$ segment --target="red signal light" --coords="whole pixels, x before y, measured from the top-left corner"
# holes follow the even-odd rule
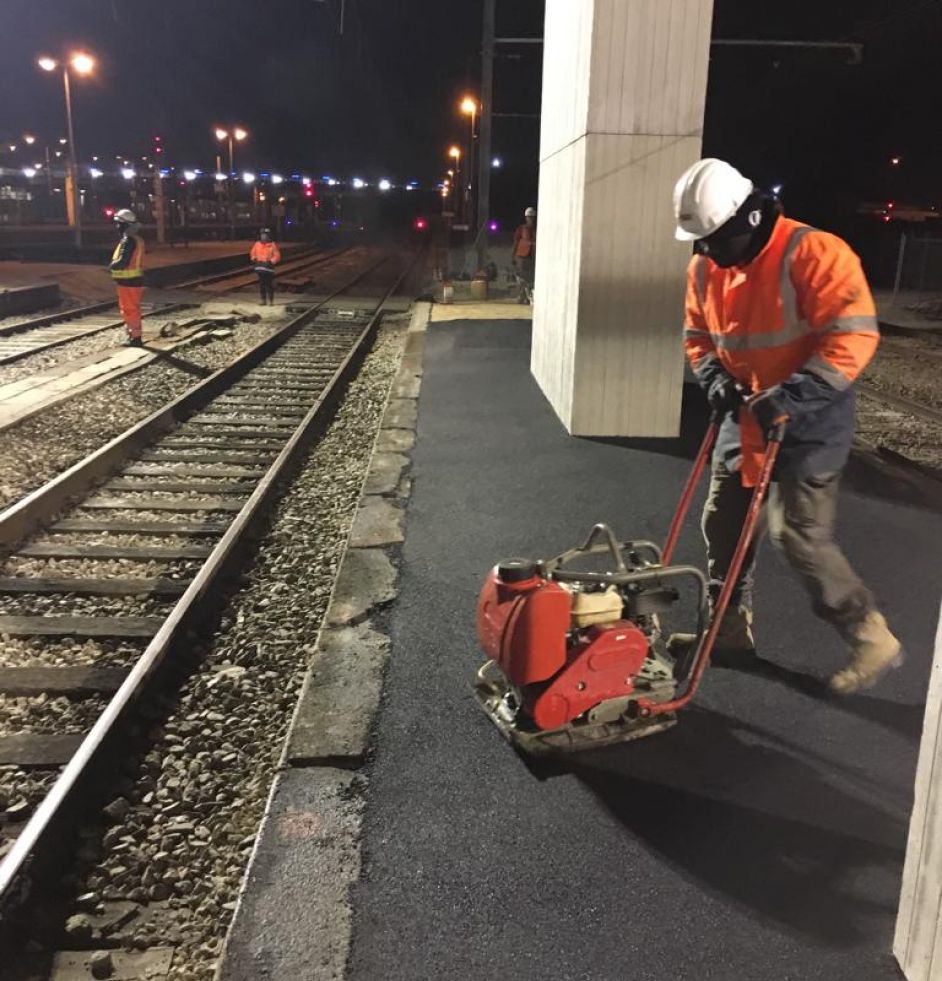
[[[426,219],[420,217],[414,220],[414,229],[417,231],[425,231],[427,228],[427,223]]]
[[[306,185],[304,192],[305,197],[310,198],[314,196],[314,191],[312,187]]]

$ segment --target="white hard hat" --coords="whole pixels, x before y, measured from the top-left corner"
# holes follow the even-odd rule
[[[675,216],[678,224],[675,233],[676,240],[691,241],[708,237],[734,215],[754,189],[754,184],[729,164],[716,158],[705,158],[692,165],[679,179],[675,185],[673,199]]]
[[[524,216],[527,217],[536,217],[537,212],[535,208],[531,206],[525,209]]]
[[[114,215],[114,221],[132,224],[136,224],[138,220],[135,214],[130,209],[124,208],[117,211]]]

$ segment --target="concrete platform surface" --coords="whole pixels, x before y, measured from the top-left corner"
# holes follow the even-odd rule
[[[837,702],[823,697],[821,681],[843,661],[838,637],[811,615],[805,593],[779,556],[766,547],[759,572],[757,619],[762,659],[710,670],[698,699],[672,731],[638,742],[570,758],[563,767],[529,766],[504,743],[472,700],[470,684],[480,661],[474,630],[475,601],[482,576],[501,556],[547,556],[578,542],[596,520],[608,520],[622,537],[662,537],[704,424],[699,397],[689,392],[683,440],[587,440],[568,438],[529,374],[529,327],[515,322],[458,321],[429,329],[397,602],[382,616],[393,641],[365,807],[362,878],[352,891],[353,939],[347,974],[351,981],[489,981],[505,977],[520,981],[891,981],[900,977],[890,954],[939,591],[940,517],[888,499],[877,476],[858,472],[842,493],[840,535],[853,562],[875,590],[910,654],[906,665],[872,692]],[[691,520],[676,559],[703,564],[702,545]],[[304,902],[288,913],[295,929],[304,931]]]

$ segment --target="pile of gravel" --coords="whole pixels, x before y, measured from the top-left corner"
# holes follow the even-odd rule
[[[148,735],[150,749],[95,826],[84,829],[79,864],[81,897],[65,929],[72,939],[141,949],[153,944],[178,946],[170,976],[173,981],[210,981],[225,934],[308,660],[314,652],[316,640],[358,501],[389,387],[397,369],[404,331],[398,327],[384,330],[333,422],[279,505],[272,529],[257,551],[257,562],[244,576],[245,586],[229,603],[216,636],[196,671]],[[130,900],[141,905],[106,937],[89,936],[86,914],[110,900]]]

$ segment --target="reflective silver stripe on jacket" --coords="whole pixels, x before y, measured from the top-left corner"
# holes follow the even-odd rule
[[[706,260],[704,256],[698,256],[698,259],[695,271],[695,289],[702,308],[705,305],[708,271]]]
[[[855,333],[879,335],[879,328],[876,316],[870,315],[852,315],[848,316],[837,317],[834,321],[821,329],[821,333]]]
[[[851,386],[851,381],[842,372],[819,355],[814,353],[803,366],[801,370],[817,376],[838,391],[844,391]]]

